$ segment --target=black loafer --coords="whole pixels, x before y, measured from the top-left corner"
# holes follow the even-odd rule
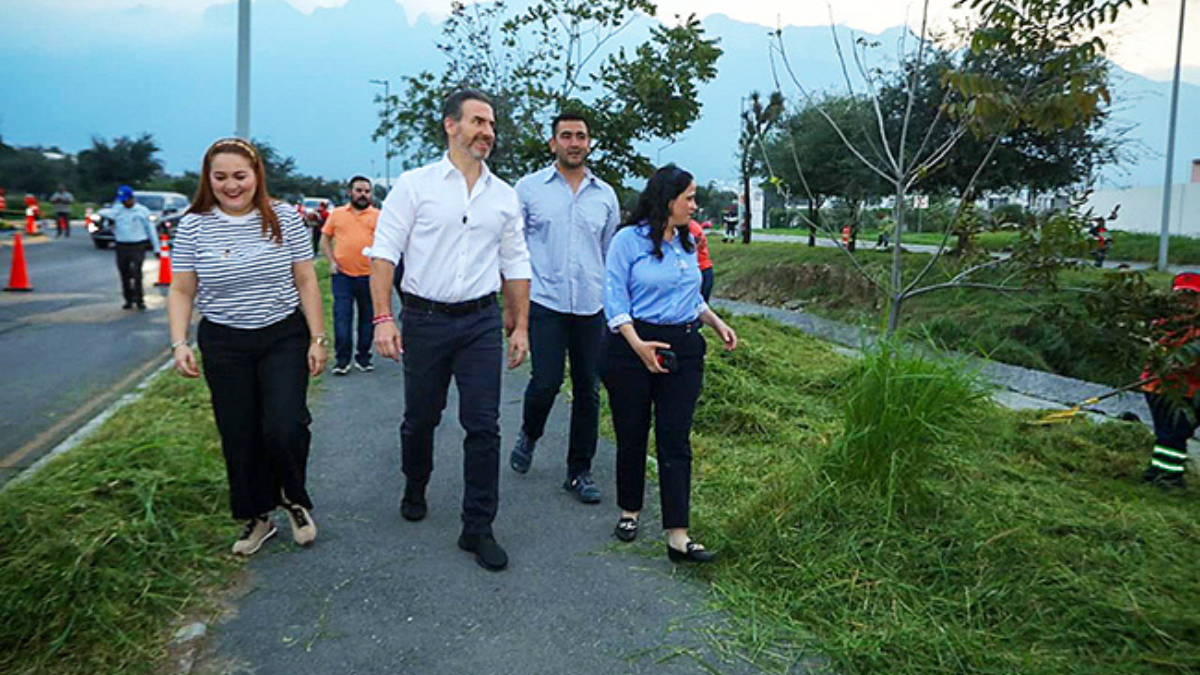
[[[686,545],[686,552],[679,551],[668,544],[667,549],[669,559],[673,562],[679,563],[683,562],[698,563],[712,563],[715,559],[715,554],[708,551],[702,546],[692,541],[688,541]]]
[[[414,522],[419,521],[425,518],[427,514],[427,504],[425,498],[425,485],[416,483],[409,480],[406,484],[404,495],[401,501],[400,509],[402,517],[406,520]]]
[[[458,541],[459,549],[476,554],[476,562],[482,567],[490,571],[500,571],[506,568],[508,561],[507,555],[503,548],[497,543],[492,535],[472,535],[462,534]]]
[[[624,542],[631,542],[635,540],[638,533],[639,523],[637,518],[621,517],[614,529],[613,533],[615,537]]]

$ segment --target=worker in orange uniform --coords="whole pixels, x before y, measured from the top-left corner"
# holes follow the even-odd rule
[[[1182,488],[1186,486],[1184,478],[1187,459],[1187,440],[1192,437],[1200,420],[1200,365],[1189,358],[1188,362],[1174,367],[1168,362],[1164,373],[1154,373],[1150,367],[1143,374],[1145,396],[1153,417],[1155,440],[1150,462],[1143,476],[1144,482],[1170,488]],[[1168,359],[1186,345],[1200,337],[1200,328],[1197,324],[1197,318],[1200,313],[1200,273],[1184,272],[1175,276],[1172,282],[1172,292],[1177,310],[1168,318],[1157,321],[1155,325],[1158,347],[1167,351]]]

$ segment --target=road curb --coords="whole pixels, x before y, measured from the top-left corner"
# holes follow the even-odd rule
[[[12,486],[28,480],[50,462],[78,446],[121,409],[141,399],[150,382],[160,373],[174,365],[170,359],[148,374],[136,385],[132,391],[120,397],[27,468],[15,475],[0,487],[0,494]]]

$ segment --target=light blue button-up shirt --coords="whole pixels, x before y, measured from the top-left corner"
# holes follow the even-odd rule
[[[99,210],[101,215],[114,220],[114,238],[117,243],[136,243],[146,241],[157,247],[158,236],[154,226],[150,221],[150,211],[143,205],[136,203],[130,208],[121,203],[114,203],[111,207]]]
[[[607,255],[604,309],[608,327],[615,332],[622,325],[637,320],[660,325],[680,325],[696,320],[708,308],[700,293],[701,276],[695,251],[685,252],[678,236],[662,243],[662,260],[653,256],[649,225],[624,227],[615,234]]]
[[[580,315],[594,315],[603,309],[605,255],[620,219],[620,210],[615,191],[589,170],[576,192],[555,166],[551,166],[520,179],[516,186],[525,225],[525,238],[532,266],[531,301],[558,312]]]

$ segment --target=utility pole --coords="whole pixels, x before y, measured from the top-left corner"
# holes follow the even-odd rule
[[[1158,271],[1166,271],[1168,264],[1169,233],[1173,175],[1174,152],[1180,79],[1182,48],[1186,0],[1180,0],[1180,13],[1170,110],[1165,174],[1162,203],[1162,212],[1158,258],[1156,267]]]
[[[238,0],[238,38],[237,61],[236,126],[235,136],[246,140],[250,140],[250,105],[249,101],[250,51],[250,0]]]
[[[390,120],[391,105],[390,92],[390,81],[387,79],[370,79],[370,83],[383,86],[385,91],[385,119]],[[392,155],[391,148],[391,135],[385,135],[385,184],[388,191],[390,191],[390,159]]]

